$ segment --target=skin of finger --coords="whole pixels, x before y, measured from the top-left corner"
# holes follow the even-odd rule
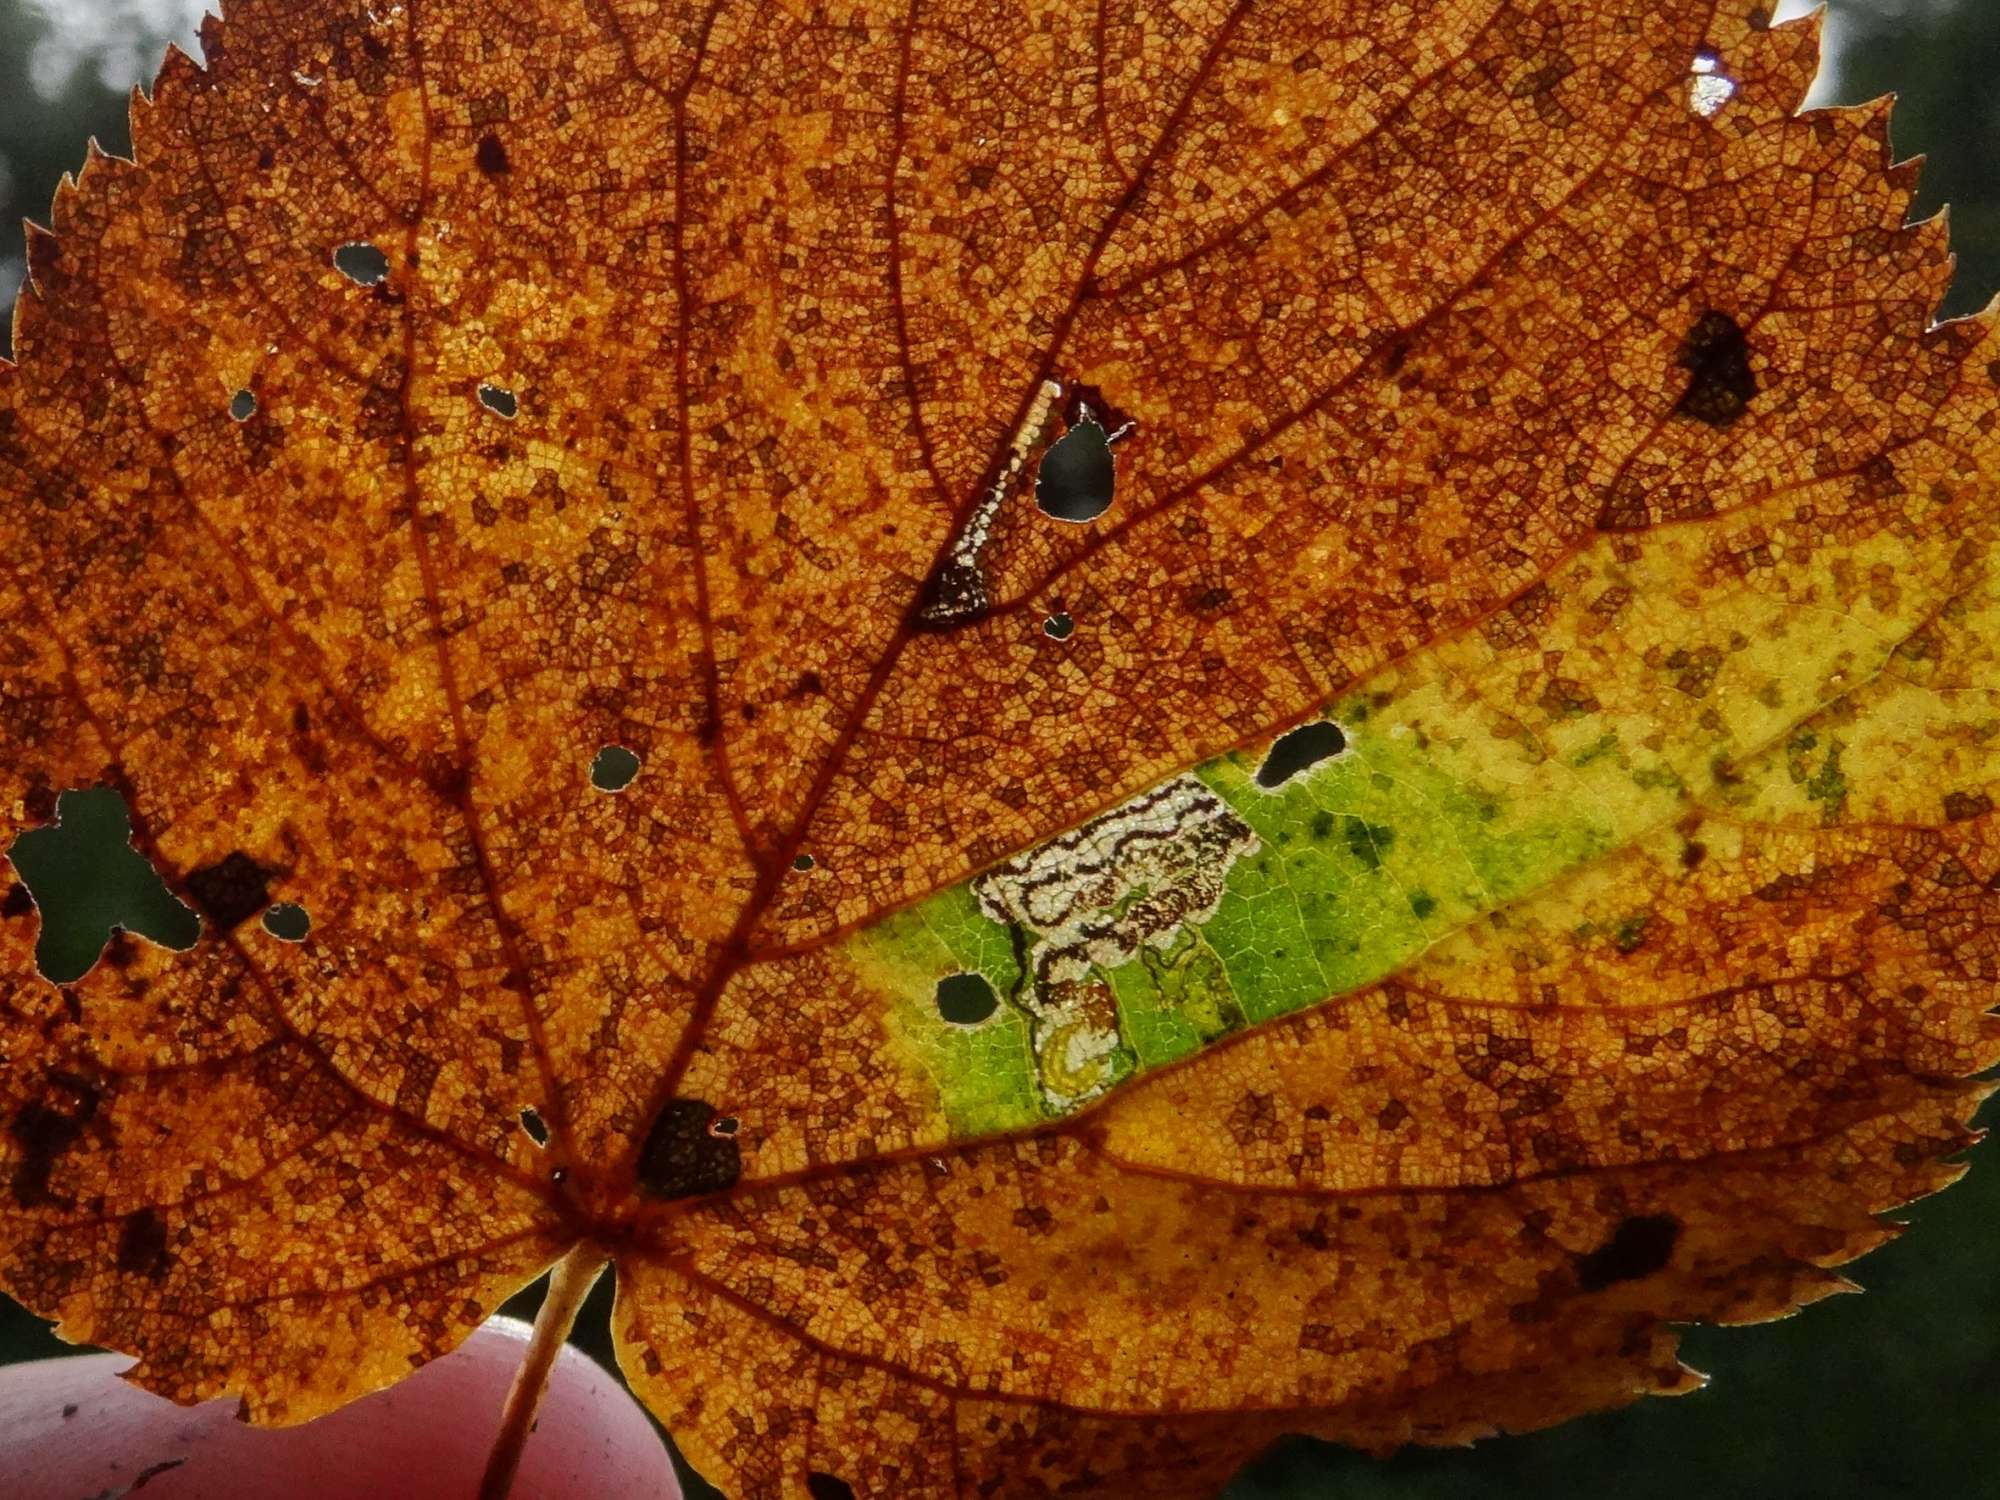
[[[452,1500],[475,1495],[512,1374],[520,1361],[529,1325],[495,1318],[454,1351],[395,1386],[292,1429],[254,1429],[238,1421],[230,1399],[183,1408],[119,1379],[130,1357],[105,1353],[0,1368],[0,1471],[7,1500],[66,1500],[144,1492],[145,1500],[262,1500],[274,1495],[311,1494],[319,1500],[393,1500],[405,1496]],[[556,1365],[535,1432],[526,1447],[512,1500],[681,1500],[664,1445],[641,1409],[604,1369],[575,1348],[565,1348]]]

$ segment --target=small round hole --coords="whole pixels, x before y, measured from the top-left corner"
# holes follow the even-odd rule
[[[626,788],[636,776],[641,766],[640,756],[623,746],[607,745],[600,750],[593,761],[590,774],[593,786],[601,792],[616,793]]]
[[[295,943],[303,941],[309,932],[311,924],[309,914],[303,906],[295,903],[279,903],[271,906],[263,913],[262,926],[267,933],[283,941]]]
[[[510,389],[483,382],[478,388],[478,400],[486,409],[505,419],[513,420],[518,410],[518,399]]]
[[[720,1116],[710,1122],[706,1131],[712,1138],[727,1139],[736,1136],[740,1128],[740,1122],[735,1116]]]
[[[962,972],[947,976],[938,982],[935,1000],[941,1018],[951,1024],[971,1026],[979,1024],[989,1018],[998,1007],[998,998],[991,984],[983,975],[972,972]]]
[[[1061,641],[1067,640],[1073,634],[1075,627],[1073,619],[1067,612],[1059,610],[1046,617],[1042,626],[1045,635],[1054,640]]]
[[[388,260],[385,254],[374,245],[364,241],[352,241],[339,246],[333,253],[333,263],[340,272],[357,285],[373,286],[385,280],[388,273]]]
[[[813,856],[808,853],[800,852],[792,862],[792,867],[795,871],[802,872],[809,871],[815,867],[816,862]]]
[[[238,423],[246,421],[258,411],[258,402],[254,394],[248,389],[240,389],[232,397],[228,406],[229,416]]]

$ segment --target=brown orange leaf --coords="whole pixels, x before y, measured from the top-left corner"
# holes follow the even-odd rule
[[[135,110],[136,162],[95,157],[37,233],[0,406],[5,798],[18,829],[50,824],[65,789],[116,788],[143,853],[205,920],[188,950],[125,943],[73,986],[37,976],[33,902],[7,901],[0,1283],[182,1402],[236,1391],[259,1422],[304,1421],[439,1355],[550,1263],[615,1265],[620,1361],[699,1467],[735,1496],[1205,1495],[1272,1436],[1303,1430],[1373,1447],[1459,1440],[1692,1387],[1669,1324],[1768,1318],[1843,1286],[1834,1269],[1891,1233],[1879,1213],[1951,1180],[1996,1042],[2000,406],[1997,318],[1930,325],[1950,268],[1942,222],[1905,226],[1914,172],[1889,163],[1886,107],[1795,115],[1817,58],[1814,24],[1773,28],[1754,0],[1323,0],[1022,5],[242,0]]]

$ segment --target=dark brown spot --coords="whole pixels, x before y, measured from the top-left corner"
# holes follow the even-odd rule
[[[25,885],[17,881],[10,884],[3,899],[0,899],[0,917],[17,918],[31,913],[36,907],[31,895]]]
[[[957,628],[984,619],[990,608],[990,596],[982,573],[975,563],[948,558],[940,564],[927,581],[920,599],[916,622],[919,629],[938,630]]]
[[[509,162],[504,146],[496,134],[488,132],[479,140],[476,150],[476,164],[481,171],[490,177],[509,172]]]
[[[703,1100],[688,1098],[669,1099],[655,1120],[642,1149],[638,1166],[638,1185],[642,1195],[666,1200],[727,1190],[737,1182],[740,1171],[740,1150],[733,1137],[716,1135],[709,1129],[717,1111]]]
[[[229,932],[269,905],[268,882],[274,872],[266,869],[242,851],[233,851],[222,859],[189,873],[185,880],[186,887],[200,909],[207,914],[221,932]]]
[[[1972,793],[1960,789],[1946,794],[1943,805],[1947,819],[1953,822],[1961,822],[1985,816],[1993,811],[1994,804],[1990,795],[1983,792]]]
[[[1746,335],[1734,319],[1716,310],[1705,312],[1690,331],[1677,356],[1677,364],[1691,373],[1688,385],[1675,407],[1675,412],[1721,429],[1741,417],[1758,391]]]
[[[122,1227],[116,1254],[116,1263],[119,1270],[157,1281],[164,1277],[171,1263],[167,1248],[167,1227],[156,1211],[149,1207],[128,1215]]]
[[[95,1114],[101,1098],[100,1090],[85,1077],[58,1069],[47,1076],[55,1090],[69,1096],[73,1106],[65,1110],[38,1099],[22,1104],[10,1122],[8,1131],[21,1146],[21,1154],[13,1169],[10,1187],[17,1203],[25,1208],[59,1201],[47,1188],[56,1159],[74,1146]]]
[[[1596,1292],[1619,1283],[1641,1279],[1659,1271],[1669,1263],[1682,1229],[1678,1220],[1669,1214],[1628,1216],[1619,1223],[1610,1239],[1576,1261],[1577,1282],[1584,1292]]]
[[[26,239],[29,274],[37,284],[45,286],[56,274],[61,254],[60,243],[54,235],[31,225],[27,230]]]

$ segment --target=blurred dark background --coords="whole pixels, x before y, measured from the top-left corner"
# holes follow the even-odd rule
[[[2000,1411],[2000,1283],[1992,1264],[2000,1243],[2000,1159],[1951,1190],[1908,1211],[1914,1234],[1865,1259],[1854,1272],[1868,1294],[1836,1299],[1783,1322],[1752,1329],[1689,1331],[1685,1357],[1717,1377],[1710,1389],[1676,1401],[1657,1400],[1541,1434],[1446,1452],[1414,1451],[1384,1463],[1304,1441],[1283,1444],[1232,1485],[1228,1500],[1445,1500],[1449,1497],[1619,1496],[1621,1500],[1833,1500],[1846,1496],[2000,1498],[2000,1462],[1991,1435]],[[1844,104],[1898,91],[1894,136],[1899,153],[1927,155],[1920,212],[1950,203],[1960,272],[1944,312],[1971,313],[2000,290],[2000,0],[1831,0],[1827,65],[1811,102]],[[0,313],[11,307],[22,271],[22,217],[45,218],[57,180],[80,165],[88,137],[115,153],[129,149],[126,91],[151,75],[168,40],[190,47],[203,0],[0,0]],[[0,1297],[0,1363],[70,1352],[40,1322]],[[576,1340],[609,1365],[607,1280],[580,1321]],[[507,1309],[531,1318],[537,1294],[528,1292]],[[1787,0],[1781,18],[1806,8]]]

